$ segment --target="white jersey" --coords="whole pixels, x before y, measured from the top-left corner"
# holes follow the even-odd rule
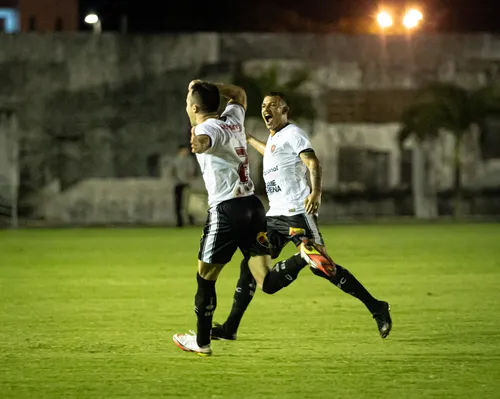
[[[312,149],[311,144],[305,132],[294,124],[289,124],[268,138],[263,159],[263,174],[266,186],[266,190],[270,207],[267,216],[291,216],[305,212],[304,202],[306,198],[310,193],[310,189],[307,178],[307,168],[300,157],[300,153],[308,149]]]
[[[211,208],[224,201],[239,197],[244,197],[254,194],[254,184],[250,178],[246,138],[244,127],[245,110],[241,105],[234,103],[229,103],[219,119],[211,118],[196,126],[194,131],[195,135],[208,135],[211,140],[211,147],[204,153],[196,155],[200,165],[208,195],[208,203]]]

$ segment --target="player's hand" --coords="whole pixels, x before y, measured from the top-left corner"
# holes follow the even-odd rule
[[[188,91],[192,91],[191,90],[193,86],[194,85],[198,83],[201,83],[202,81],[198,79],[194,80],[193,80],[189,83],[188,90]]]
[[[321,202],[321,193],[316,192],[312,192],[312,193],[308,195],[304,202],[306,213],[311,214],[315,214],[318,212]]]

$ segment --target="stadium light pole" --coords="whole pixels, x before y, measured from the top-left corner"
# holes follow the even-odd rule
[[[386,70],[387,62],[386,36],[386,30],[393,25],[393,19],[391,14],[386,11],[380,11],[376,16],[376,20],[378,25],[380,29],[380,57],[382,68],[382,78],[384,82],[387,80]]]
[[[96,34],[100,34],[102,30],[102,25],[100,20],[97,14],[91,13],[87,15],[86,14],[85,20],[84,18],[85,23],[92,25],[93,31]]]
[[[419,25],[423,18],[422,14],[419,10],[415,9],[409,9],[403,17],[402,23],[406,29],[406,35],[409,55],[410,61],[410,66],[412,73],[415,71],[415,64],[413,48],[412,33],[418,29]]]

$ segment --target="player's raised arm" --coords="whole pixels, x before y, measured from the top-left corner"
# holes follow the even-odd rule
[[[264,155],[265,149],[267,144],[248,133],[246,133],[246,137],[247,143],[251,145],[253,147],[262,155]]]
[[[242,88],[238,86],[230,84],[222,83],[213,83],[219,90],[220,95],[225,98],[229,100],[230,102],[234,102],[240,104],[246,111],[247,107],[247,98],[246,91]]]
[[[246,111],[247,107],[247,98],[246,91],[242,88],[238,86],[230,84],[224,83],[216,83],[210,82],[210,84],[216,86],[219,91],[219,95],[227,99],[231,102],[239,103]],[[197,79],[192,81],[191,81],[188,87],[188,91],[191,91],[192,87],[197,83],[202,83],[202,80]]]
[[[306,212],[310,214],[316,213],[318,210],[321,202],[322,186],[322,169],[319,161],[314,151],[312,150],[307,150],[300,153],[300,157],[308,169],[309,170],[311,186],[311,194],[306,198],[305,202]]]

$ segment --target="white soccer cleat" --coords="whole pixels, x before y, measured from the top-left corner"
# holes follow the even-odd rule
[[[191,329],[189,334],[173,334],[173,340],[174,344],[182,350],[189,352],[193,352],[201,356],[212,356],[212,350],[210,345],[208,345],[201,347],[197,344],[197,338],[196,333]]]

